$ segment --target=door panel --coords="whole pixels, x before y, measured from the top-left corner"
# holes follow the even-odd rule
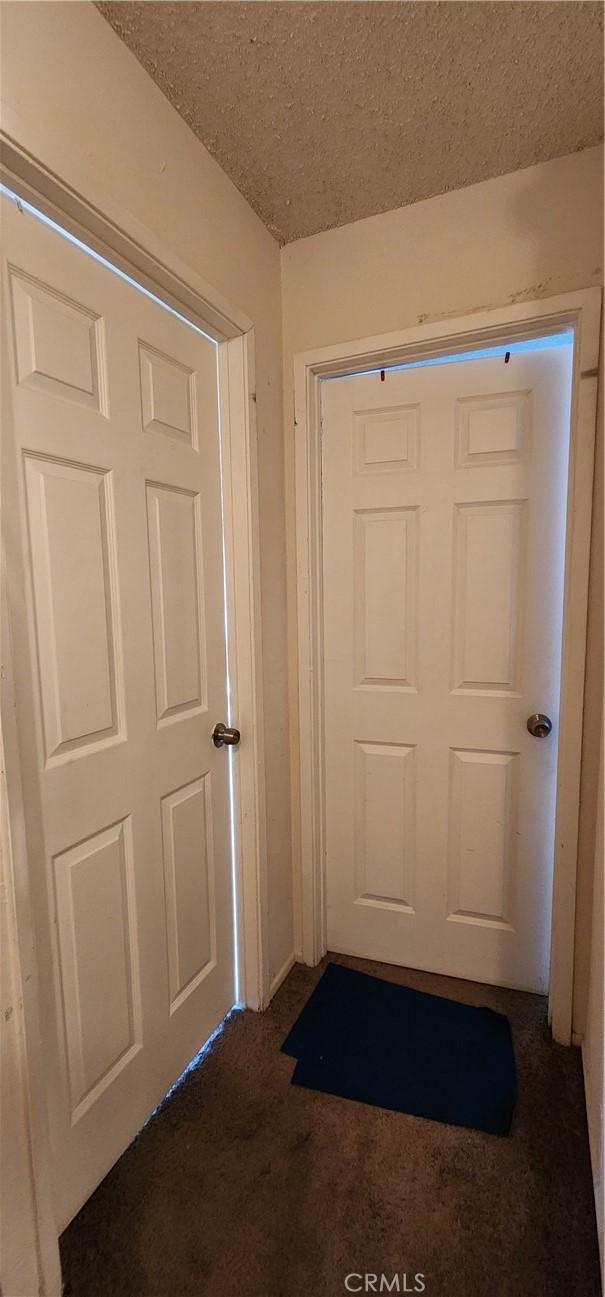
[[[356,674],[360,685],[414,688],[416,653],[417,520],[415,509],[360,510],[355,513],[355,638],[358,661]]]
[[[120,728],[115,627],[116,589],[115,546],[109,474],[94,468],[25,453],[24,461],[38,653],[46,762],[78,749],[83,752],[93,744],[115,739]]]
[[[525,500],[454,505],[454,627],[452,641],[452,687],[454,691],[479,691],[483,693],[518,692],[521,666],[521,633],[520,616],[524,601],[523,579],[525,566]]]
[[[357,819],[356,828],[356,901],[391,905],[411,911],[413,906],[415,846],[415,748],[389,744],[370,744],[358,742],[356,746],[355,801]]]
[[[199,494],[149,482],[146,486],[152,604],[157,725],[185,712],[200,711],[205,705],[207,676],[202,602],[201,509]]]
[[[571,349],[567,343],[503,355],[388,372],[328,380],[322,385],[322,448],[326,829],[328,940],[330,949],[478,980],[546,991],[548,976],[571,368]],[[529,736],[525,719],[539,709],[553,718],[553,733],[547,741]]]
[[[448,917],[509,927],[512,913],[512,885],[514,877],[514,854],[517,831],[518,754],[459,750],[451,749],[449,782]]]
[[[233,1003],[233,936],[227,755],[211,743],[212,725],[227,716],[216,346],[4,197],[7,375],[11,385],[12,432],[5,440],[4,484],[23,776],[41,986],[56,1216],[61,1229],[72,1217]]]
[[[94,1102],[101,1088],[105,1089],[141,1048],[141,1015],[131,823],[128,817],[54,858],[54,871],[61,985],[65,1004],[64,1015],[71,1106],[75,1119]],[[104,985],[104,996],[99,997],[98,986]]]
[[[194,990],[216,964],[216,920],[214,886],[214,853],[213,848],[211,776],[209,772],[200,778],[162,798],[162,828],[164,875],[168,937],[168,951],[170,986],[170,1012],[174,1012],[184,998]]]
[[[107,415],[107,381],[102,318],[80,302],[69,298],[43,282],[11,266],[9,272],[12,301],[17,380],[20,385],[34,387]]]

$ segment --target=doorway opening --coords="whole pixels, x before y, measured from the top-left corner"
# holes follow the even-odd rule
[[[562,643],[558,764],[555,783],[552,748],[548,761],[550,786],[540,802],[543,810],[556,799],[552,942],[549,1009],[554,1038],[570,1043],[579,780],[600,294],[585,291],[305,353],[295,359],[297,533],[301,763],[301,821],[300,942],[306,960],[316,962],[328,949],[328,931],[340,901],[330,893],[329,851],[334,844],[348,878],[342,894],[359,927],[382,927],[391,944],[387,955],[382,941],[365,947],[365,956],[424,967],[421,938],[414,956],[397,949],[397,931],[411,929],[419,914],[417,849],[411,854],[413,878],[401,870],[402,835],[420,813],[425,833],[424,859],[440,858],[451,867],[437,886],[446,933],[462,949],[463,935],[499,947],[488,981],[532,985],[501,974],[502,950],[515,927],[504,913],[503,893],[514,899],[510,862],[515,855],[492,838],[477,809],[493,798],[492,830],[527,791],[520,774],[520,754],[533,741],[536,758],[542,742],[526,728],[535,706],[489,752],[487,711],[497,705],[520,706],[524,675],[518,646],[527,642],[527,625],[540,625],[524,572],[529,539],[540,535],[517,475],[532,465],[534,439],[529,382],[511,383],[512,370],[566,357],[565,396],[567,427],[558,439],[559,525],[552,532],[562,580],[559,628],[551,642]],[[417,806],[422,746],[435,746],[443,716],[420,722],[424,697],[417,683],[426,667],[418,655],[424,642],[442,662],[439,674],[445,712],[478,704],[487,728],[448,739],[449,759],[441,758],[441,810],[431,818],[430,794]],[[411,494],[425,467],[422,410],[425,397],[436,403],[426,424],[436,447],[438,423],[449,447],[442,471],[466,488],[457,498],[451,482],[415,502]],[[492,663],[489,680],[470,650],[503,652],[496,611],[480,613],[516,582],[488,574],[489,562],[502,565],[507,552],[522,581],[519,608],[499,609],[500,626],[508,626],[509,665]],[[443,509],[433,525],[443,567],[438,581],[420,580],[420,542],[440,490]],[[330,438],[328,407],[342,404],[341,468],[331,465],[335,521],[326,535],[325,464],[339,438]],[[360,733],[341,743],[327,705],[330,691],[349,689],[355,706],[340,702],[339,718],[367,711]],[[499,892],[465,866],[478,847],[485,857],[488,840],[501,866]],[[491,365],[507,378],[484,392],[467,390],[470,373]],[[467,637],[461,612],[464,577],[479,609],[475,634]],[[422,604],[432,632],[421,637],[405,635]],[[449,412],[445,390],[455,369],[464,378]],[[343,931],[329,942],[337,951],[362,953]],[[387,393],[405,381],[393,419]],[[551,929],[542,932],[543,968],[547,966]],[[492,790],[482,798],[471,790],[472,777]],[[378,805],[390,786],[392,818]],[[446,606],[451,616],[446,635],[437,623]],[[365,581],[364,563],[377,570],[380,579]],[[471,851],[458,854],[458,875],[451,863],[460,842]],[[543,517],[553,519],[552,501],[545,495]],[[351,662],[342,662],[342,645],[349,641]],[[415,732],[402,733],[415,710]],[[459,961],[458,976],[477,977]],[[339,793],[329,808],[329,780]],[[505,491],[493,483],[498,476],[508,479]],[[485,497],[477,487],[494,478]],[[491,401],[515,390],[515,400]],[[546,430],[545,462],[552,468]],[[340,560],[326,557],[327,542]],[[360,633],[360,611],[369,613]]]
[[[484,359],[503,357],[505,363],[509,363],[510,357],[529,351],[534,351],[553,346],[573,347],[574,335],[571,329],[563,327],[553,333],[549,333],[522,340],[504,342],[491,346],[478,346],[473,349],[442,354],[404,361],[399,364],[390,364],[383,367],[374,367],[367,369],[360,369],[349,375],[329,375],[322,381],[327,382],[344,377],[360,377],[370,374],[392,373],[427,367]]]
[[[569,434],[574,339],[567,329],[554,335],[413,361],[402,365],[326,379],[322,385],[323,679],[327,943],[339,953],[545,994],[548,988]],[[530,732],[530,716],[544,712],[544,721]]]

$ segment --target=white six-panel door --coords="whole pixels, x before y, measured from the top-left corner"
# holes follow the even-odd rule
[[[562,610],[564,537],[571,380],[570,346],[558,346],[501,356],[395,371],[331,380],[322,384],[325,706],[325,778],[328,942],[330,949],[451,975],[544,992],[548,981]],[[532,738],[525,723],[534,712],[548,713],[554,727],[549,738]]]
[[[17,702],[42,998],[55,1204],[59,1229],[69,1221],[233,1002],[233,938],[227,756],[210,741],[213,724],[227,718],[217,371],[215,345],[3,197],[5,380],[11,385],[12,426],[4,429],[3,495],[12,583],[11,604],[18,683]]]

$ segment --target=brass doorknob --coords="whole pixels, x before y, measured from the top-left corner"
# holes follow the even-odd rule
[[[240,731],[236,728],[226,726],[222,723],[217,723],[214,728],[212,733],[212,737],[214,744],[217,748],[224,746],[234,746],[239,744],[241,736]]]
[[[531,735],[537,738],[543,738],[548,736],[552,729],[552,723],[550,719],[547,715],[540,713],[536,713],[529,716],[527,720],[527,729]]]

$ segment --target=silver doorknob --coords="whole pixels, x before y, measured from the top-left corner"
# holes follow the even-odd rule
[[[543,738],[548,736],[552,729],[552,723],[550,719],[547,715],[540,713],[536,713],[529,716],[527,720],[527,729],[531,735],[537,738]]]
[[[224,746],[234,746],[239,744],[241,736],[240,731],[236,728],[226,726],[222,723],[217,723],[214,728],[212,733],[212,737],[214,744],[217,748]]]

